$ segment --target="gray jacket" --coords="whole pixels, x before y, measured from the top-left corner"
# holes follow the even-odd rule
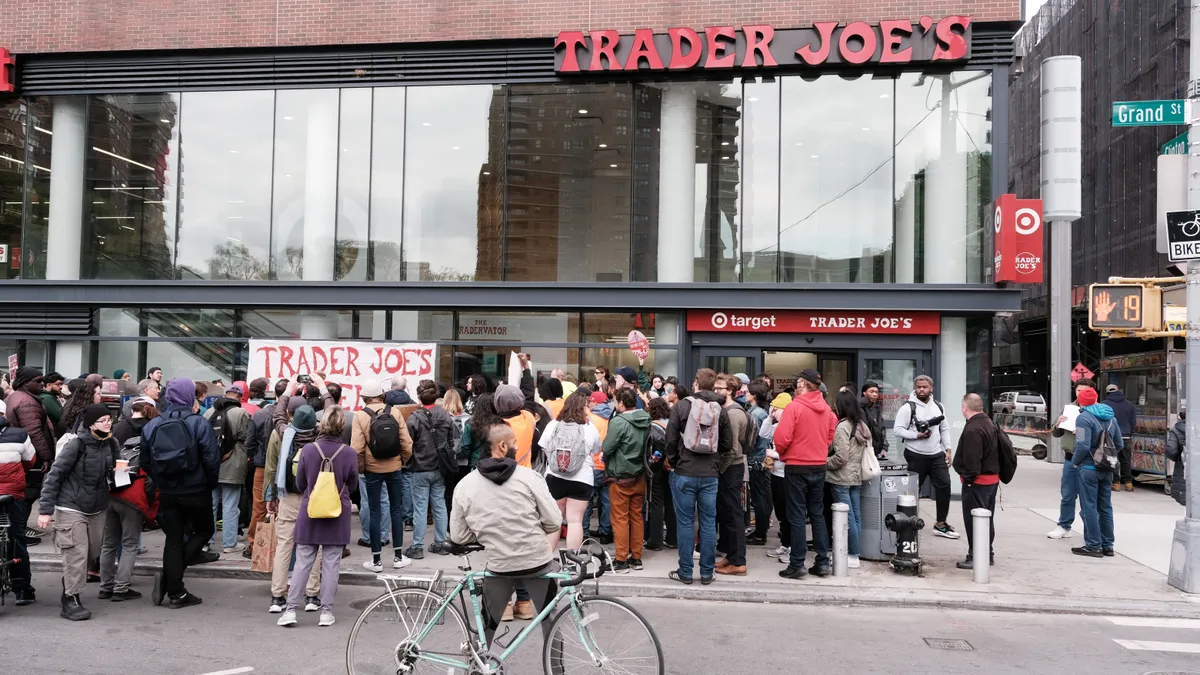
[[[55,460],[43,483],[39,507],[39,515],[52,515],[56,507],[69,509],[90,515],[105,512],[109,502],[109,479],[113,472],[119,452],[119,448],[114,438],[98,439],[88,430],[68,442]]]
[[[246,439],[251,417],[247,411],[241,407],[239,403],[231,399],[220,399],[203,415],[209,422],[218,410],[227,409],[225,413],[226,423],[226,433],[233,436],[236,440],[228,451],[222,449],[222,454],[229,452],[228,457],[221,462],[218,478],[220,484],[240,485],[244,483],[248,469],[246,449]]]

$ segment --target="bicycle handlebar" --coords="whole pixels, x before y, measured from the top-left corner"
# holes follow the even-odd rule
[[[579,571],[572,579],[560,582],[559,585],[563,587],[571,587],[579,585],[588,579],[597,579],[605,573],[605,551],[597,546],[593,546],[584,551],[575,552],[571,551],[563,551],[563,557],[577,564]],[[597,559],[599,563],[595,572],[588,572],[589,564],[593,559]]]

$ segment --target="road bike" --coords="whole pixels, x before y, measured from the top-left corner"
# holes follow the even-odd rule
[[[10,495],[0,495],[0,606],[5,605],[5,596],[13,592],[11,580],[12,569],[15,564],[14,553],[14,546],[9,537],[9,530],[10,522],[8,512],[8,504],[16,499]]]
[[[544,621],[550,622],[542,653],[543,671],[549,675],[594,673],[662,675],[666,669],[661,645],[650,623],[633,607],[615,598],[582,592],[583,581],[601,577],[612,565],[607,553],[596,544],[578,552],[560,551],[562,570],[539,575],[558,583],[557,595],[506,646],[501,642],[508,630],[486,643],[482,584],[492,574],[471,569],[469,554],[484,550],[480,545],[450,545],[463,560],[461,580],[443,580],[440,570],[430,577],[376,575],[387,587],[387,591],[368,605],[354,624],[348,641],[346,657],[348,675],[401,675],[433,673],[441,675],[503,675],[506,663]],[[448,592],[438,592],[439,581],[449,586]],[[491,650],[496,644],[504,649],[497,654]],[[469,614],[474,619],[469,625],[464,617]]]

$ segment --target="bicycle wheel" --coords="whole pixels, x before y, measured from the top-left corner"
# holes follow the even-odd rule
[[[630,675],[662,675],[665,671],[664,659],[660,643],[651,625],[637,610],[621,600],[604,596],[591,596],[579,600],[578,604],[582,620],[577,622],[570,606],[564,607],[552,620],[549,639],[545,643],[543,651],[543,664],[545,673],[552,675],[595,673]]]
[[[399,673],[453,675],[464,674],[469,671],[418,659],[405,659],[410,654],[411,640],[423,629],[445,597],[416,588],[401,588],[384,594],[370,603],[355,622],[348,641],[346,656],[348,675],[395,675]],[[470,661],[469,640],[466,624],[460,611],[450,603],[439,621],[419,643],[419,652],[466,663]],[[401,670],[406,660],[410,670]]]

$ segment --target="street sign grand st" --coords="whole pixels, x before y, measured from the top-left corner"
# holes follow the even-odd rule
[[[1157,100],[1155,101],[1136,101],[1116,102],[1112,103],[1112,126],[1144,126],[1167,125],[1187,125],[1186,100]]]

